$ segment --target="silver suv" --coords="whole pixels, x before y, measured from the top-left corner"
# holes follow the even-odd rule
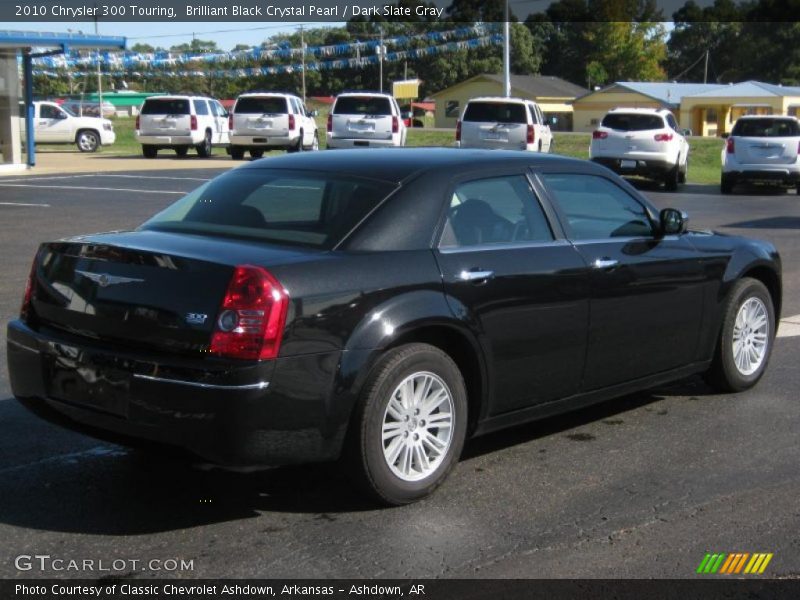
[[[406,146],[406,127],[399,107],[394,97],[388,94],[372,92],[350,92],[340,94],[335,100],[327,120],[327,148],[380,147]]]
[[[515,149],[542,152],[551,152],[553,136],[550,129],[539,106],[534,101],[517,98],[493,97],[471,98],[464,109],[463,115],[457,124],[456,135],[456,145],[462,148]]]

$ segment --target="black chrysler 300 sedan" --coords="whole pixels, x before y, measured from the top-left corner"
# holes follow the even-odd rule
[[[673,208],[657,212],[635,189],[605,168],[586,161],[510,152],[436,149],[386,149],[291,155],[254,162],[211,180],[134,230],[96,234],[42,244],[33,263],[19,319],[8,324],[8,358],[13,394],[36,414],[65,426],[122,443],[144,440],[174,444],[221,464],[278,464],[341,459],[367,490],[385,502],[399,504],[422,498],[442,482],[458,460],[465,438],[701,372],[720,390],[737,391],[752,387],[764,373],[772,348],[781,301],[780,258],[770,243],[686,229],[687,217]]]

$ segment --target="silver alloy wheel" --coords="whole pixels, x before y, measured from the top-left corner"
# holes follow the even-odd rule
[[[426,478],[437,469],[448,452],[453,435],[453,428],[455,420],[453,399],[450,390],[440,377],[430,372],[416,372],[405,378],[392,393],[383,417],[382,432],[383,453],[386,463],[394,475],[405,481],[414,482]]]
[[[742,375],[748,376],[756,372],[761,366],[767,354],[770,327],[768,310],[762,300],[756,297],[749,297],[740,307],[734,323],[732,339],[732,347],[734,362],[737,369]]]
[[[98,144],[98,140],[95,134],[91,132],[84,131],[79,134],[78,139],[78,145],[80,150],[86,152],[91,152],[97,149]]]

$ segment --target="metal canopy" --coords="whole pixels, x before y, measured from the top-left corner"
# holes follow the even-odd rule
[[[75,33],[33,32],[0,30],[0,48],[25,48],[29,47],[46,48],[57,48],[66,46],[70,48],[102,48],[125,49],[127,41],[125,37],[95,35]]]

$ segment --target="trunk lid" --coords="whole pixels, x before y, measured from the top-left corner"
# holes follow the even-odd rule
[[[82,337],[106,343],[124,343],[127,348],[154,349],[194,355],[207,349],[221,304],[236,264],[283,264],[316,256],[319,252],[290,250],[265,244],[152,231],[104,234],[45,244],[39,252],[32,302],[36,322]]]
[[[798,154],[798,145],[800,138],[796,137],[761,137],[757,138],[734,138],[734,150],[737,161],[741,164],[762,164],[766,165],[783,164],[792,164],[796,162]]]

